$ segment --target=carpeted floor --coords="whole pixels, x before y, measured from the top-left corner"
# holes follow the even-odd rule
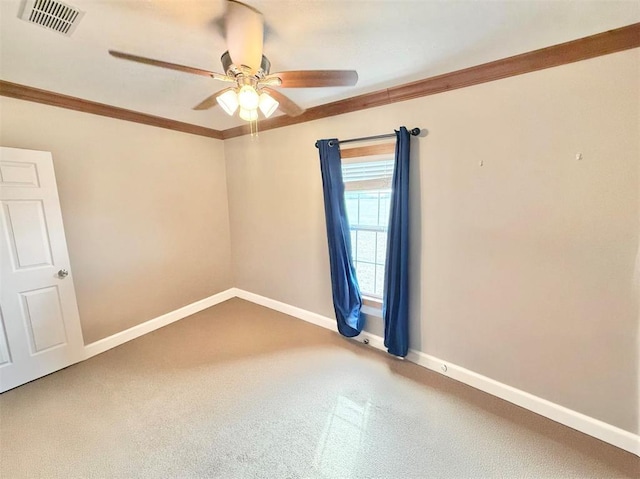
[[[188,478],[192,477],[255,478],[584,478],[640,477],[640,458],[420,367],[346,340],[329,331],[236,298],[54,374],[0,395],[0,478]]]

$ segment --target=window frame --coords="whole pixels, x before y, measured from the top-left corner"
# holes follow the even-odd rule
[[[383,161],[391,159],[395,159],[395,142],[391,143],[390,142],[360,147],[341,149],[341,159],[343,164],[364,163],[368,163],[376,161]],[[374,190],[391,189],[391,177],[387,180],[366,180],[360,181],[358,187],[347,189],[345,183],[345,194],[349,191],[365,191]],[[379,313],[382,311],[383,299],[367,294],[362,294],[362,301],[363,305],[372,309]],[[386,272],[386,260],[384,266]]]

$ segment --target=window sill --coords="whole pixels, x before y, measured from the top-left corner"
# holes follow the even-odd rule
[[[368,296],[362,296],[362,303],[363,305],[382,310],[382,299],[377,298]]]
[[[378,317],[382,318],[382,299],[366,296],[362,296],[362,313],[369,315]]]

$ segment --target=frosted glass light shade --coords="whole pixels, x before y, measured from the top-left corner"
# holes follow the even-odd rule
[[[253,121],[258,119],[258,116],[257,109],[249,110],[245,109],[241,107],[240,109],[239,116],[242,119],[246,121]]]
[[[226,113],[232,116],[237,109],[239,105],[238,96],[234,90],[230,90],[219,96],[216,98],[217,102]]]
[[[274,99],[268,94],[264,92],[260,94],[259,101],[259,107],[262,112],[266,118],[269,118],[277,109],[280,103]]]
[[[244,85],[238,93],[238,101],[242,109],[249,110],[257,110],[259,103],[259,97],[257,92],[252,86],[248,85]]]

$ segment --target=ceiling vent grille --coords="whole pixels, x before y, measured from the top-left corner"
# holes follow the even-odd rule
[[[26,0],[21,17],[22,19],[68,36],[72,34],[84,13],[76,8],[55,0]]]

